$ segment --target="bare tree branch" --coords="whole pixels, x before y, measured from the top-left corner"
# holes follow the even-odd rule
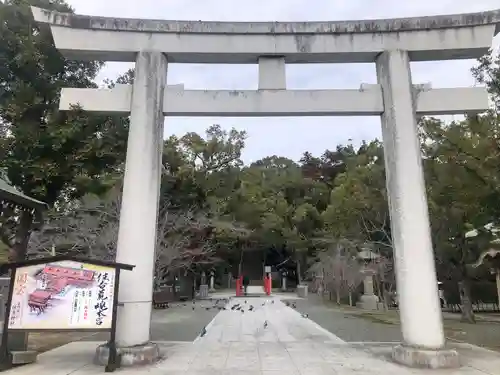
[[[341,239],[324,251],[319,254],[318,259],[310,268],[308,272],[317,275],[321,275],[323,284],[322,287],[327,289],[330,293],[335,290],[336,297],[336,301],[339,305],[342,292],[347,292],[349,296],[349,301],[352,306],[352,294],[360,284],[363,278],[361,273],[362,267],[356,256],[357,252],[357,246],[356,242],[345,239]]]
[[[53,253],[58,254],[83,255],[93,258],[109,260],[115,260],[118,235],[121,190],[117,188],[110,191],[106,197],[100,198],[93,196],[86,196],[66,210],[50,212],[43,228],[32,235],[28,248],[28,254],[32,257],[40,257],[47,256]],[[208,217],[205,213],[197,211],[194,207],[187,209],[182,209],[172,206],[169,202],[165,202],[159,211],[155,257],[155,286],[158,287],[168,275],[172,275],[181,270],[193,271],[197,267],[202,267],[212,265],[220,261],[216,253],[216,247],[212,239],[215,228],[227,231],[248,234],[247,230],[231,223],[219,221]]]

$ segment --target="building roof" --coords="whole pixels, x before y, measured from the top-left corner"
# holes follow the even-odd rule
[[[7,201],[11,202],[23,207],[36,209],[38,210],[42,210],[47,208],[47,204],[41,201],[29,197],[18,190],[14,187],[9,184],[6,180],[0,177],[0,200]]]

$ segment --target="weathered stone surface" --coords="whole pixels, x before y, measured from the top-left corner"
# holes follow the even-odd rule
[[[308,294],[308,286],[306,285],[298,285],[297,288],[297,296],[302,298],[306,298]]]
[[[16,365],[33,363],[36,362],[37,357],[38,353],[35,351],[30,351],[26,350],[28,351],[12,351],[10,352],[12,361],[12,364]]]
[[[371,295],[364,295],[360,296],[360,298],[359,302],[357,302],[356,306],[362,309],[367,310],[378,310],[379,301],[378,296],[377,296],[373,294]]]
[[[461,364],[459,355],[457,351],[453,349],[429,350],[401,345],[397,345],[392,352],[392,357],[395,362],[411,367],[420,368],[436,369],[453,368],[459,368]]]
[[[117,357],[118,367],[127,367],[139,365],[147,365],[155,363],[160,357],[160,353],[158,345],[155,343],[149,343],[141,346],[129,347],[123,347],[117,348]],[[98,345],[94,358],[94,363],[100,365],[107,365],[109,356],[109,348],[108,344]]]
[[[34,7],[32,11],[36,22],[50,25],[56,46],[66,58],[84,61],[98,60],[131,62],[145,45],[149,50],[165,53],[171,63],[191,63],[254,64],[264,56],[281,57],[287,63],[325,63],[374,62],[380,52],[399,49],[409,51],[412,61],[423,61],[455,59],[476,59],[489,51],[492,37],[500,31],[500,10],[478,13],[424,17],[371,20],[311,22],[217,22],[133,19],[90,16],[54,12]],[[280,87],[284,81],[280,78],[274,88]],[[134,43],[129,39],[132,31]],[[210,34],[210,44],[205,41]]]
[[[309,22],[219,22],[134,19],[91,16],[63,13],[32,7],[36,22],[44,22],[67,27],[86,29],[102,29],[118,31],[130,31],[174,33],[239,33],[252,34],[271,33],[275,34],[318,33],[363,33],[407,31],[480,26],[483,25],[500,23],[500,9],[487,12],[436,16],[386,19],[341,21]]]

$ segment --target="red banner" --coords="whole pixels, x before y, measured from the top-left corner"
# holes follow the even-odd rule
[[[236,279],[236,296],[242,296],[242,286],[243,288],[242,282],[242,278],[241,276]]]

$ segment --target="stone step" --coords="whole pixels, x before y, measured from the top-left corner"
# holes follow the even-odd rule
[[[11,351],[10,353],[12,360],[12,364],[16,365],[27,364],[36,362],[37,357],[38,353],[35,351],[30,351]]]
[[[249,285],[247,289],[247,294],[250,295],[264,295],[266,294],[264,290],[263,286],[261,286]]]

